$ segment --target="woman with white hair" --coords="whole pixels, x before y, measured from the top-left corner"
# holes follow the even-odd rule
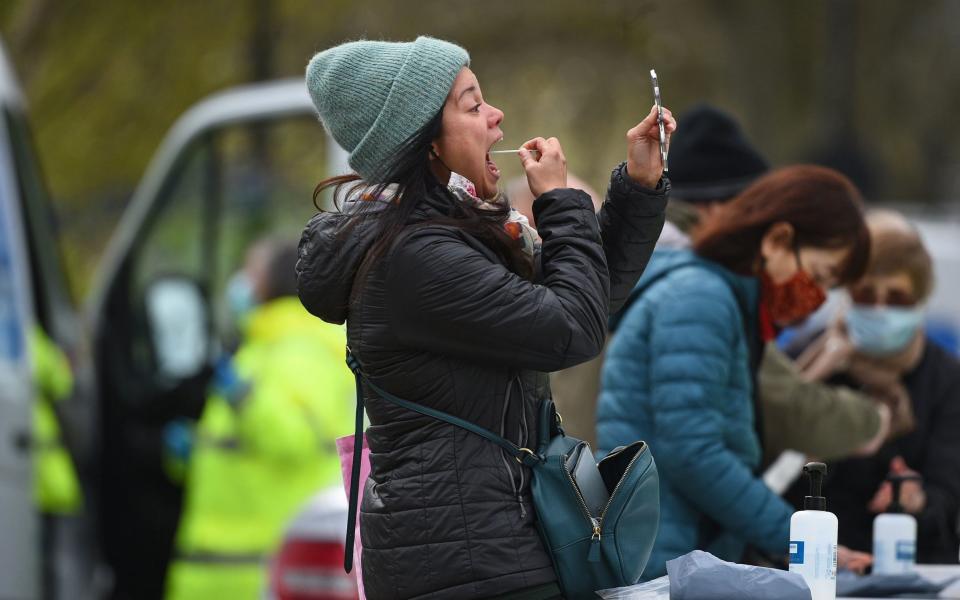
[[[841,321],[822,335],[798,360],[808,376],[842,382],[887,402],[892,414],[891,432],[887,442],[871,457],[845,460],[831,466],[825,489],[832,511],[839,515],[839,542],[855,550],[872,551],[872,522],[875,515],[889,509],[894,500],[888,475],[917,474],[921,480],[903,482],[899,504],[918,519],[917,561],[923,563],[957,563],[959,542],[957,530],[960,501],[960,362],[926,337],[924,329],[925,303],[934,287],[932,263],[918,232],[902,215],[889,211],[876,211],[867,216],[871,239],[871,257],[866,276],[847,288],[852,303]]]

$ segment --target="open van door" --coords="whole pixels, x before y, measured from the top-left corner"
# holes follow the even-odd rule
[[[248,245],[265,234],[295,241],[315,209],[312,203],[313,188],[323,177],[345,170],[344,153],[328,141],[301,79],[249,86],[217,94],[194,106],[177,121],[153,159],[109,245],[88,304],[102,405],[100,417],[102,435],[101,533],[106,556],[115,574],[114,598],[159,599],[180,513],[181,485],[165,466],[163,431],[174,419],[199,417],[205,401],[211,361],[235,342],[235,327],[227,308],[225,289],[230,276],[239,269]]]

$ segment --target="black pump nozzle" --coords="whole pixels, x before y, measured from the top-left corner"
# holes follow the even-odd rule
[[[818,462],[812,462],[804,465],[803,470],[809,478],[810,482],[810,495],[804,498],[804,510],[811,510],[826,511],[826,499],[822,495],[822,490],[823,478],[826,476],[827,468],[826,464]]]
[[[905,513],[904,509],[900,501],[901,484],[906,481],[922,481],[921,477],[917,475],[895,475],[891,474],[886,478],[892,485],[892,500],[886,511],[888,513]]]

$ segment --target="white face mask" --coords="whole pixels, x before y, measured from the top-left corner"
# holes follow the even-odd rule
[[[845,319],[851,341],[856,348],[866,353],[880,356],[898,353],[906,348],[923,326],[925,311],[923,306],[907,307],[878,307],[853,304],[847,312]]]
[[[227,285],[226,292],[226,296],[229,308],[236,323],[242,323],[246,317],[256,306],[257,304],[252,283],[244,271],[240,270],[231,277]]]

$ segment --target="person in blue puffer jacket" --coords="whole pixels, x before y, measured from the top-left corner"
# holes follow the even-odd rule
[[[778,329],[806,317],[824,301],[827,288],[857,279],[865,270],[870,244],[859,193],[849,180],[833,170],[812,166],[794,166],[771,172],[709,217],[697,231],[692,250],[657,251],[624,309],[610,322],[613,335],[603,370],[598,412],[597,438],[600,455],[641,438],[649,443],[660,473],[661,527],[644,578],[651,579],[666,574],[665,562],[696,549],[704,549],[725,560],[738,561],[748,544],[772,556],[786,555],[792,508],[764,485],[758,474],[762,452],[756,425],[755,374],[764,342],[774,338]]]

